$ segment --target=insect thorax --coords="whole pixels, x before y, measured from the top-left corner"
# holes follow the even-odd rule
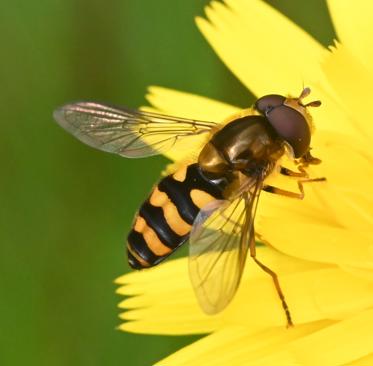
[[[276,133],[265,118],[261,116],[247,116],[233,121],[214,134],[210,140],[201,151],[198,162],[202,170],[208,175],[215,176],[225,176],[236,172],[240,172],[249,176],[255,176],[259,174],[269,174],[277,161],[285,152],[284,141]]]

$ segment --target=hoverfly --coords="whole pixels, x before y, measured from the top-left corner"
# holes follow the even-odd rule
[[[55,111],[54,117],[61,126],[83,142],[98,149],[132,158],[145,157],[158,154],[178,145],[180,141],[198,134],[206,134],[206,141],[196,162],[183,165],[173,173],[163,178],[153,189],[147,200],[143,203],[135,217],[133,227],[128,236],[127,246],[128,262],[133,269],[142,269],[157,265],[185,242],[189,241],[189,257],[190,277],[198,300],[203,310],[209,314],[217,313],[226,307],[233,297],[239,285],[248,251],[257,264],[272,277],[286,314],[288,325],[292,325],[291,317],[276,274],[256,258],[254,220],[256,209],[261,191],[302,199],[304,195],[303,183],[325,180],[325,178],[309,178],[303,167],[321,162],[310,154],[312,123],[307,107],[321,105],[319,100],[304,105],[301,100],[310,94],[310,88],[304,88],[300,96],[295,98],[272,94],[259,98],[251,109],[245,111],[222,126],[218,123],[170,116],[91,102],[81,102],[65,105]],[[265,180],[276,168],[283,175],[298,177],[299,193],[291,192],[266,184]],[[299,170],[293,171],[279,165],[279,159],[290,150]]]

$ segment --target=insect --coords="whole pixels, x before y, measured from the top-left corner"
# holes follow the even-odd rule
[[[165,177],[156,185],[137,213],[127,241],[128,262],[132,268],[141,269],[157,265],[184,243],[189,241],[189,264],[191,281],[201,307],[207,314],[214,314],[225,308],[232,299],[238,288],[248,253],[259,266],[272,277],[286,315],[288,325],[292,325],[292,319],[276,274],[256,258],[254,219],[260,193],[264,191],[300,199],[304,197],[303,183],[322,181],[326,178],[309,178],[305,169],[307,165],[320,163],[319,159],[313,157],[310,152],[312,122],[307,108],[320,106],[320,100],[303,105],[302,100],[310,94],[310,88],[304,88],[298,99],[272,94],[259,98],[251,109],[245,111],[222,126],[217,123],[176,117],[90,102],[81,102],[65,105],[54,112],[54,117],[61,126],[83,142],[98,149],[132,158],[144,157],[158,154],[178,145],[182,141],[198,134],[206,134],[206,141],[196,161],[182,166],[172,174]],[[299,192],[292,192],[266,184],[266,179],[276,168],[281,174],[298,178]],[[296,172],[279,165],[279,159],[290,151],[298,168]]]

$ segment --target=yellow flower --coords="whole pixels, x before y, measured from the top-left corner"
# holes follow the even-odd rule
[[[207,19],[197,18],[197,25],[221,59],[239,79],[257,96],[273,93],[298,95],[303,83],[311,87],[313,98],[322,100],[323,106],[312,111],[316,128],[312,143],[314,155],[322,159],[322,163],[309,169],[311,177],[326,177],[328,182],[308,184],[304,201],[288,199],[264,192],[261,196],[255,229],[272,245],[258,248],[258,258],[278,273],[296,327],[287,329],[284,314],[270,278],[248,258],[241,286],[230,306],[218,315],[207,316],[199,308],[189,281],[186,259],[170,261],[147,271],[132,273],[118,279],[119,293],[128,296],[119,306],[127,310],[120,316],[126,321],[119,327],[125,331],[154,334],[211,334],[159,362],[161,366],[186,365],[373,365],[373,238],[371,230],[373,221],[373,156],[371,144],[373,133],[371,117],[373,74],[373,3],[368,0],[343,1],[329,0],[328,5],[340,41],[327,50],[308,34],[281,14],[261,1],[226,0],[226,5],[215,1],[206,9]],[[148,99],[157,110],[174,115],[220,121],[238,111],[236,107],[202,97],[158,87],[151,87]],[[282,186],[297,190],[294,181],[285,178],[275,184]],[[175,161],[185,158],[182,151],[171,151],[169,157]]]

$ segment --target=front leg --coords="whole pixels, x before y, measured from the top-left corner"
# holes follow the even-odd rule
[[[305,168],[306,168],[310,165],[317,165],[321,163],[321,159],[314,157],[311,154],[309,150],[307,153],[298,160],[296,160],[297,166],[298,171],[297,172],[285,167],[281,166],[280,169],[280,174],[292,177],[309,178],[309,176]]]
[[[306,167],[310,165],[317,165],[321,163],[322,162],[321,159],[312,156],[310,150],[308,152],[299,159],[300,167]]]
[[[300,166],[298,166],[298,172],[296,172],[288,168],[281,166],[280,167],[280,174],[286,176],[303,178],[307,178],[309,177],[307,172]]]
[[[312,178],[299,180],[297,183],[298,183],[299,192],[294,192],[286,190],[270,185],[264,185],[262,189],[263,190],[267,192],[281,195],[293,198],[299,199],[303,199],[305,195],[303,184],[306,183],[317,182],[326,181],[326,177],[321,177],[323,178]]]

